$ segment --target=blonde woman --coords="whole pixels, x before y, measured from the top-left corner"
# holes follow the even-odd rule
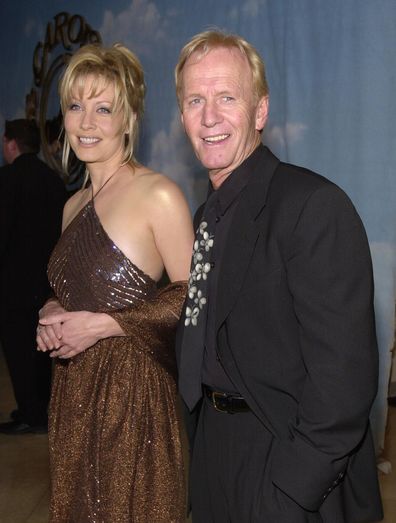
[[[62,236],[51,257],[48,273],[56,298],[47,302],[40,315],[37,338],[39,350],[50,351],[55,363],[50,412],[49,438],[52,485],[50,521],[79,523],[182,522],[185,516],[184,476],[176,402],[173,336],[185,295],[193,237],[190,213],[182,193],[172,181],[138,163],[133,150],[143,109],[145,89],[142,67],[135,54],[118,44],[109,48],[91,45],[83,47],[71,58],[60,84],[60,96],[65,128],[64,165],[67,166],[70,149],[86,164],[88,183],[67,202],[64,211]],[[156,286],[165,269],[172,283],[159,291]]]

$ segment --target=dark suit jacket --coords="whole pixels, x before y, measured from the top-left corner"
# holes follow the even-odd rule
[[[57,174],[33,154],[22,154],[11,164],[0,168],[0,306],[4,309],[10,310],[36,307],[38,310],[50,291],[46,272],[49,256],[60,234],[61,229],[62,209],[66,199],[66,193],[63,183]]]
[[[372,267],[366,235],[359,216],[345,193],[330,181],[307,170],[280,162],[267,148],[260,146],[250,180],[238,203],[220,266],[216,308],[216,325],[218,352],[224,367],[253,411],[273,435],[270,463],[264,464],[270,485],[264,495],[271,499],[273,488],[279,488],[293,500],[300,511],[290,523],[309,521],[302,516],[303,511],[320,511],[325,521],[336,523],[366,522],[381,519],[381,506],[371,434],[368,425],[369,412],[377,390],[378,357],[374,325]]]

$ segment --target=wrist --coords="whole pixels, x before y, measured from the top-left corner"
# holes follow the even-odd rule
[[[118,324],[112,317],[105,313],[95,313],[95,316],[97,316],[97,319],[95,327],[95,334],[98,339],[102,339],[110,337],[118,336],[122,336],[123,332]]]

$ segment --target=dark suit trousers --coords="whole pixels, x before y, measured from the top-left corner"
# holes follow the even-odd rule
[[[270,478],[271,452],[274,442],[273,437],[252,412],[229,414],[217,411],[204,399],[195,439],[191,468],[191,498],[193,523],[323,523],[320,514],[305,511],[273,485]]]
[[[36,330],[38,318],[36,310],[24,310],[8,310],[2,313],[0,320],[0,340],[6,360],[18,409],[22,421],[31,425],[45,425],[47,421],[47,409],[50,395],[51,373],[51,360],[47,354],[36,351]]]

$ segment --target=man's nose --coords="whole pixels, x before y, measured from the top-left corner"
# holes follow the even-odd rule
[[[222,118],[218,107],[217,106],[216,102],[212,101],[206,101],[202,113],[202,125],[208,127],[212,127],[221,122]]]

